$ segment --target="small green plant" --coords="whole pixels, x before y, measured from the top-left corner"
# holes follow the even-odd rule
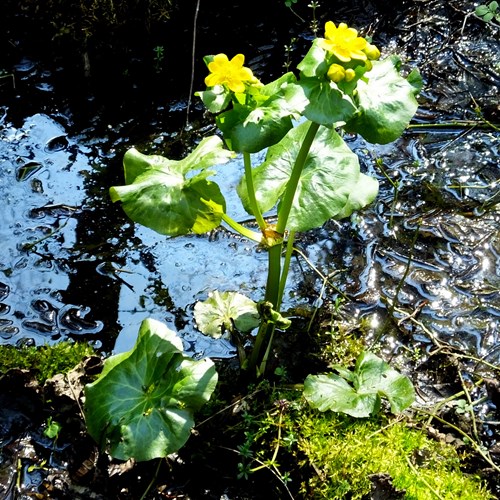
[[[480,18],[485,22],[491,22],[494,18],[498,22],[500,22],[500,13],[498,10],[498,1],[493,1],[488,4],[482,4],[476,7],[474,12],[476,16]]]
[[[44,436],[55,441],[56,441],[59,435],[62,428],[61,424],[56,421],[53,420],[51,416],[47,420],[46,426],[43,432]]]
[[[125,460],[133,458],[138,462],[166,456],[180,449],[188,439],[194,423],[193,413],[208,401],[217,383],[217,374],[211,359],[196,361],[183,355],[182,339],[157,320],[147,319],[141,325],[137,341],[132,350],[108,358],[98,379],[85,387],[85,416],[89,434],[114,457]]]
[[[353,372],[339,365],[334,367],[338,374],[332,373],[325,375],[309,375],[306,379],[304,385],[304,396],[311,406],[321,411],[332,410],[338,412],[342,412],[357,418],[365,418],[377,414],[381,408],[381,396],[388,398],[392,413],[399,413],[412,404],[415,398],[414,388],[410,380],[393,369],[386,363],[372,353],[362,353],[359,357]]]
[[[153,48],[154,56],[154,64],[155,72],[159,74],[162,70],[164,62],[165,54],[164,47],[162,46],[157,46]]]

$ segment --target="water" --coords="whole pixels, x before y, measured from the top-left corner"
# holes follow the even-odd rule
[[[67,337],[85,339],[107,352],[130,349],[144,317],[159,318],[181,334],[187,351],[196,356],[232,357],[235,351],[228,341],[209,339],[198,332],[192,318],[193,305],[214,289],[239,291],[258,301],[265,285],[266,255],[257,247],[222,230],[211,234],[170,239],[127,221],[119,206],[110,204],[108,187],[122,183],[121,158],[128,147],[136,146],[143,152],[182,156],[202,137],[214,131],[203,119],[186,139],[179,138],[187,102],[175,97],[152,104],[147,122],[141,122],[141,115],[120,110],[119,117],[97,111],[94,95],[83,96],[84,105],[76,109],[57,93],[58,70],[23,56],[14,66],[17,80],[27,89],[1,109],[0,152],[0,195],[3,202],[0,229],[0,342],[19,345],[56,342]],[[380,179],[381,191],[375,204],[349,221],[328,223],[321,229],[298,237],[297,245],[305,255],[294,260],[284,305],[293,316],[296,306],[324,307],[326,312],[341,292],[346,296],[339,321],[356,318],[368,324],[368,339],[380,341],[384,349],[395,354],[409,345],[429,351],[439,339],[478,356],[498,357],[498,336],[500,253],[498,226],[498,132],[468,125],[432,128],[439,120],[476,120],[475,103],[487,112],[498,97],[498,54],[495,27],[466,23],[462,31],[461,21],[443,2],[433,1],[433,15],[427,18],[417,10],[405,17],[394,14],[395,36],[380,31],[386,50],[400,53],[406,66],[419,65],[426,83],[416,121],[422,128],[413,128],[400,140],[385,146],[372,146],[356,138],[346,138],[359,156],[364,170]],[[232,191],[242,172],[241,158],[220,167],[219,179],[232,216],[238,220],[248,219]],[[259,46],[254,62],[264,72],[277,43]],[[33,94],[40,103],[37,112],[22,114],[16,107],[16,99],[29,99]],[[397,184],[397,194],[376,163],[379,159],[386,175]],[[297,52],[308,39],[306,35],[298,41]],[[375,16],[374,25],[383,26],[383,19]],[[327,274],[332,285],[322,289]],[[313,270],[309,262],[322,271],[322,277]]]

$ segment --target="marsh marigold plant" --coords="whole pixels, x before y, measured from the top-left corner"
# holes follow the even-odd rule
[[[219,134],[204,138],[186,158],[176,161],[156,156],[147,156],[135,150],[128,151],[124,157],[125,177],[129,185],[110,188],[113,201],[121,200],[124,210],[134,220],[168,236],[207,233],[222,224],[264,248],[268,255],[267,281],[263,298],[258,304],[238,294],[213,295],[203,308],[195,307],[195,317],[198,327],[203,333],[221,337],[235,324],[240,331],[250,331],[258,320],[259,328],[251,351],[238,349],[242,368],[253,374],[263,375],[275,332],[285,329],[290,322],[280,313],[296,233],[318,228],[331,219],[344,219],[371,203],[378,193],[378,181],[362,172],[357,156],[344,141],[341,130],[360,135],[368,142],[384,144],[396,140],[407,127],[417,108],[415,96],[421,88],[421,79],[416,69],[405,77],[400,74],[400,60],[396,55],[380,60],[380,50],[345,24],[328,21],[325,26],[324,38],[315,38],[295,72],[288,72],[267,84],[262,84],[245,64],[245,56],[239,53],[230,59],[226,54],[206,55],[204,59],[208,69],[204,90],[196,93],[214,116],[223,140]],[[236,190],[245,210],[255,218],[258,230],[243,226],[230,216],[224,195],[214,179],[211,167],[228,161],[236,153],[242,154],[244,172]],[[251,155],[265,150],[265,159],[258,166],[252,163],[263,155]],[[274,215],[273,223],[269,222],[268,214]]]

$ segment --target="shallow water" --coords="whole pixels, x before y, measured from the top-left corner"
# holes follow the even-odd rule
[[[240,291],[259,300],[265,283],[266,255],[253,245],[222,230],[209,235],[169,239],[129,222],[119,207],[109,203],[108,188],[121,182],[121,156],[133,144],[150,153],[163,151],[181,156],[201,137],[214,131],[204,123],[186,139],[183,151],[176,142],[180,127],[164,130],[169,117],[185,113],[186,102],[175,98],[157,105],[145,126],[129,116],[109,124],[109,116],[91,115],[90,126],[79,127],[75,109],[57,98],[53,81],[57,74],[23,55],[13,69],[26,90],[3,108],[0,135],[0,195],[2,199],[0,274],[0,342],[19,345],[57,341],[66,337],[86,339],[108,352],[128,349],[133,343],[141,320],[151,315],[180,332],[187,350],[197,356],[227,357],[235,354],[228,340],[211,341],[198,332],[192,318],[192,306],[212,289]],[[284,305],[294,315],[294,306],[330,306],[342,290],[347,298],[342,307],[344,317],[366,318],[370,338],[381,340],[385,349],[396,352],[408,342],[426,349],[432,345],[429,333],[410,321],[401,321],[399,328],[387,328],[388,304],[397,293],[397,309],[391,312],[397,322],[414,311],[432,334],[478,356],[497,357],[500,274],[498,220],[498,132],[467,125],[433,128],[436,122],[477,119],[472,104],[480,103],[485,109],[498,98],[498,43],[495,28],[464,20],[452,8],[434,0],[435,12],[430,18],[418,9],[405,17],[395,13],[393,30],[400,36],[379,33],[389,51],[400,53],[408,66],[419,65],[426,83],[414,127],[401,140],[386,146],[368,145],[356,138],[346,138],[359,156],[363,169],[381,181],[381,192],[375,204],[349,221],[325,224],[324,228],[299,237],[297,246],[325,276],[335,272],[331,286],[322,293],[323,280],[300,255],[294,262]],[[248,219],[232,191],[241,176],[242,162],[239,158],[220,168],[219,180],[234,219]],[[26,98],[37,91],[41,111],[21,117],[14,100]],[[276,43],[260,47],[253,63],[263,72]],[[376,164],[378,158],[390,180],[397,183],[397,195]],[[373,24],[383,26],[383,17],[374,17]]]

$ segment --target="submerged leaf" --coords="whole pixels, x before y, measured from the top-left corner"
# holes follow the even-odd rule
[[[341,376],[332,373],[325,375],[309,375],[304,382],[304,396],[311,406],[321,411],[331,410],[345,413],[358,418],[368,417],[379,411],[382,396],[388,398],[392,413],[400,413],[414,402],[415,396],[413,385],[409,379],[392,368],[384,361],[370,352],[361,354],[357,361],[354,372],[349,373],[343,368],[338,369]]]
[[[111,456],[123,460],[133,458],[139,462],[166,456],[180,449],[188,439],[194,422],[192,414],[208,401],[217,383],[217,374],[211,360],[194,361],[182,354],[182,343],[175,333],[156,320],[148,319],[142,322],[136,343],[132,350],[107,359],[99,379],[85,388],[85,414],[88,432],[98,443],[109,448]]]
[[[257,304],[252,300],[241,294],[234,292],[223,292],[215,291],[209,294],[209,298],[202,302],[197,302],[194,308],[194,314],[197,325],[201,332],[212,337],[217,338],[221,337],[225,331],[230,332],[235,328],[239,331],[243,332],[247,332],[260,325],[259,314],[257,310]]]

